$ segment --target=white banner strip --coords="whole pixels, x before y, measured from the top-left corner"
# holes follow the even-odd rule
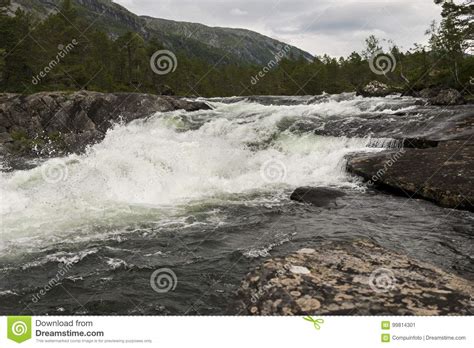
[[[93,316],[55,317],[35,316],[33,317],[0,317],[0,347],[26,347],[68,347],[75,346],[100,347],[108,346],[147,347],[189,347],[200,346],[208,348],[274,347],[360,347],[421,346],[456,347],[474,346],[473,333],[474,322],[473,317],[340,317],[201,317],[101,317]]]

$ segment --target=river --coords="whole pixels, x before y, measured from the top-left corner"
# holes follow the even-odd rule
[[[234,303],[234,294],[245,274],[268,257],[280,256],[304,247],[316,248],[324,241],[370,239],[388,248],[434,264],[450,272],[473,279],[472,246],[474,215],[469,212],[441,208],[429,202],[384,194],[372,189],[345,171],[345,155],[357,152],[375,152],[403,146],[392,136],[414,130],[427,131],[431,122],[452,118],[463,109],[426,108],[413,98],[363,98],[350,94],[314,97],[269,97],[208,99],[214,109],[187,113],[182,111],[158,113],[132,123],[114,125],[101,143],[89,147],[85,153],[39,161],[29,170],[4,169],[0,174],[0,314],[239,314]],[[346,193],[336,207],[320,208],[290,201],[290,193],[298,186],[319,186],[336,188]],[[153,272],[163,269],[171,273],[172,288],[157,292]]]

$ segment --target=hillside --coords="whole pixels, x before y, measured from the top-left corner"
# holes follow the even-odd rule
[[[249,30],[214,27],[209,27],[202,24],[175,21],[144,16],[137,16],[123,7],[109,0],[72,0],[77,6],[80,15],[99,29],[105,31],[112,37],[116,37],[128,31],[138,32],[146,39],[156,38],[167,48],[174,51],[182,52],[194,58],[201,58],[212,64],[235,62],[242,64],[250,64],[265,65],[287,44]],[[13,13],[18,7],[43,19],[49,13],[57,11],[57,7],[62,0],[12,0],[10,9]],[[312,55],[293,46],[289,46],[290,48],[288,57],[292,59],[303,58],[309,61],[313,59]]]

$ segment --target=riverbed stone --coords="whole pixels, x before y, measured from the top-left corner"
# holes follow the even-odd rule
[[[419,149],[413,148],[406,148],[402,150],[395,150],[372,154],[359,154],[350,156],[347,165],[348,171],[363,178],[375,187],[405,196],[409,199],[420,197],[434,202],[441,206],[474,211],[474,141],[466,140],[441,142],[435,147]]]
[[[359,91],[359,94],[365,97],[383,97],[388,95],[392,93],[392,91],[390,87],[384,83],[383,83],[379,81],[375,80],[370,82]]]
[[[350,242],[327,242],[322,245],[314,246],[315,253],[292,253],[286,256],[269,259],[249,273],[242,282],[238,292],[238,302],[242,312],[253,315],[461,315],[472,314],[472,304],[473,284],[469,281],[442,270],[434,266],[386,249],[370,241],[361,240]],[[293,274],[290,268],[295,266],[305,267],[311,272],[306,274]]]
[[[318,207],[329,207],[331,206],[336,207],[338,198],[345,196],[345,193],[340,190],[331,188],[323,187],[299,187],[291,194],[290,199],[299,202],[311,204]]]
[[[428,102],[432,105],[446,106],[453,105],[457,105],[464,104],[465,102],[463,95],[457,90],[455,89],[450,88],[446,89],[443,89],[439,91],[436,95],[430,97]]]

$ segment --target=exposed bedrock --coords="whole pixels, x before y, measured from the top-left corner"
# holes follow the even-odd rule
[[[135,93],[103,93],[84,91],[74,93],[62,92],[43,92],[31,95],[7,94],[0,94],[0,144],[10,153],[20,153],[24,154],[34,149],[36,153],[45,154],[50,151],[55,151],[61,153],[82,151],[86,145],[102,140],[105,133],[113,124],[119,121],[127,122],[150,115],[159,111],[163,112],[181,109],[188,111],[193,111],[210,108],[207,104],[174,97]]]
[[[273,258],[266,261],[246,276],[238,291],[238,302],[242,313],[256,315],[465,315],[472,314],[472,304],[473,284],[469,281],[445,272],[433,266],[390,251],[368,241],[344,242],[329,242],[314,249],[306,248],[282,258]]]
[[[359,154],[349,157],[347,165],[348,171],[364,178],[370,184],[388,191],[400,194],[409,198],[423,198],[434,202],[444,207],[462,209],[474,211],[474,140],[459,140],[455,141],[441,142],[435,147],[421,149],[409,148],[373,154]]]
[[[471,106],[466,105],[434,111],[431,119],[419,125],[412,124],[413,130],[407,129],[404,134],[393,134],[393,138],[401,140],[402,149],[394,149],[376,153],[361,153],[348,156],[347,168],[349,172],[360,176],[375,187],[411,198],[423,198],[434,202],[443,207],[454,208],[474,211],[474,112]],[[440,116],[449,110],[453,113],[450,117]]]
[[[474,108],[470,105],[460,105],[458,106],[448,106],[443,108],[432,106],[418,106],[410,110],[394,110],[389,113],[362,113],[354,117],[325,117],[320,120],[316,119],[309,121],[295,123],[290,130],[299,132],[312,131],[317,135],[330,136],[363,137],[403,139],[408,138],[426,139],[436,141],[455,140],[468,137],[474,128]]]

